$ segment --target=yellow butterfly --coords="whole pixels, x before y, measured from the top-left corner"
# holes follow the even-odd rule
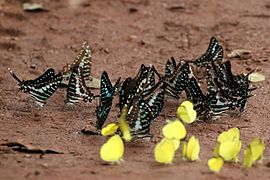
[[[162,129],[163,136],[170,139],[174,139],[179,140],[185,138],[186,134],[187,133],[184,125],[179,120],[175,120],[173,121],[168,121],[168,122]]]
[[[194,136],[192,136],[189,140],[188,142],[182,142],[182,152],[181,157],[184,159],[186,159],[190,161],[194,161],[198,159],[199,155],[200,149],[199,139]]]
[[[101,159],[108,162],[118,162],[123,159],[122,158],[124,153],[124,145],[123,141],[119,135],[114,135],[101,147],[100,154]]]
[[[126,121],[127,109],[128,111],[127,107],[124,107],[121,112],[121,115],[119,119],[119,126],[122,133],[122,138],[126,141],[128,142],[131,141],[132,137],[131,135],[129,126],[127,122]]]
[[[263,154],[264,152],[265,146],[262,140],[256,138],[251,141],[251,142],[245,150],[244,153],[244,159],[243,163],[244,167],[249,168],[259,160],[262,159]]]
[[[238,155],[241,149],[242,143],[240,140],[240,132],[238,128],[232,128],[227,131],[222,132],[218,137],[218,143],[215,148],[214,151],[214,156],[216,157],[221,156],[224,160],[225,161],[233,161],[237,162],[238,160]]]
[[[155,147],[154,153],[155,159],[157,162],[162,163],[168,164],[172,163],[173,159],[174,159],[175,151],[175,147],[174,143],[172,139],[169,139],[165,137],[165,138],[162,139]]]
[[[187,144],[187,153],[186,155],[188,160],[193,161],[197,160],[199,156],[200,148],[199,139],[194,136],[192,136],[189,140]]]
[[[222,158],[218,157],[214,157],[208,160],[208,166],[210,170],[217,173],[220,172],[220,171],[223,166],[224,162]]]
[[[195,121],[196,120],[197,114],[195,110],[194,109],[193,104],[189,101],[185,101],[178,107],[177,112],[177,114],[180,119],[186,123],[191,123]]]
[[[103,136],[109,136],[115,134],[116,130],[117,131],[119,127],[117,124],[113,123],[109,124],[105,127],[103,128],[102,129],[101,133],[102,135]]]

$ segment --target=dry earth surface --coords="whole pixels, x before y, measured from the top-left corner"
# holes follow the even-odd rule
[[[42,3],[49,11],[32,13],[22,11],[20,0],[0,0],[0,101],[0,144],[17,141],[34,146],[56,150],[64,152],[64,154],[48,154],[44,155],[20,153],[11,150],[4,146],[0,146],[0,179],[154,179],[270,179],[270,136],[269,92],[270,58],[270,2],[266,0],[255,1],[249,0],[192,0],[188,1],[180,0],[96,0],[82,1],[79,5],[63,0],[56,1],[38,0],[32,2]],[[266,81],[257,84],[256,96],[250,98],[246,112],[240,116],[225,116],[212,123],[206,123],[202,122],[187,126],[188,136],[195,135],[200,138],[201,148],[200,161],[191,163],[181,162],[178,154],[174,164],[167,166],[156,164],[153,157],[154,144],[161,138],[160,131],[165,122],[165,117],[161,116],[154,122],[152,130],[154,137],[151,141],[137,141],[126,145],[124,162],[117,165],[108,166],[101,161],[99,155],[99,149],[106,139],[100,136],[88,136],[80,133],[81,129],[95,122],[95,102],[88,104],[82,103],[73,108],[64,107],[65,89],[57,91],[42,110],[38,109],[28,95],[18,91],[16,83],[7,70],[9,66],[21,77],[25,79],[34,78],[50,67],[60,70],[65,64],[73,61],[77,54],[84,40],[89,41],[93,50],[93,75],[98,78],[105,69],[114,82],[119,76],[123,78],[135,75],[142,63],[155,65],[159,71],[163,71],[167,59],[172,56],[183,59],[193,59],[199,56],[205,51],[212,36],[216,37],[225,50],[225,57],[233,49],[247,49],[251,52],[247,57],[230,59],[234,73],[246,73],[253,69],[262,73],[266,76]],[[253,137],[263,137],[267,146],[263,162],[248,170],[243,169],[240,164],[226,164],[219,174],[210,173],[207,166],[207,160],[211,157],[217,134],[231,127],[239,127],[244,148]],[[169,115],[175,115],[176,107],[180,103],[176,100],[166,99],[162,114]],[[115,107],[109,117],[109,121],[115,121],[117,116]],[[242,160],[243,150],[239,158]]]

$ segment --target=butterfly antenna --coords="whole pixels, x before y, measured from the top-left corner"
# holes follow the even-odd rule
[[[248,73],[248,74],[243,77],[246,79],[247,79],[249,75],[255,71],[255,69],[254,69],[252,70]]]
[[[158,73],[153,64],[151,67],[156,75],[157,75],[160,81],[162,79],[162,76],[159,74],[161,73]]]
[[[253,88],[249,88],[248,91],[251,91],[249,92],[256,90],[258,88],[256,87],[251,87]]]
[[[8,70],[15,80],[17,80],[21,85],[22,83],[22,82],[16,75],[13,71],[13,69],[12,71],[9,67]]]

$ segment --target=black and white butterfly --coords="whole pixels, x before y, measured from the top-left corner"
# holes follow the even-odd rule
[[[33,80],[20,80],[13,71],[9,68],[8,70],[15,80],[17,80],[19,84],[19,89],[24,92],[30,94],[30,96],[34,98],[39,105],[42,106],[45,104],[47,99],[52,96],[55,91],[56,91],[60,84],[62,79],[62,76],[58,74],[59,75],[56,75],[54,69],[51,68],[46,71],[46,72],[35,79]]]
[[[100,130],[105,122],[111,109],[113,98],[116,92],[117,92],[120,85],[120,79],[122,78],[118,78],[118,79],[114,85],[114,87],[112,84],[110,80],[106,71],[104,71],[101,76],[100,96],[99,103],[99,104],[96,109],[96,114],[97,118],[96,125],[97,129]]]
[[[156,85],[152,90],[151,94],[148,96],[143,97],[143,96],[132,101],[132,104],[128,110],[127,117],[127,121],[129,124],[130,129],[131,127],[131,134],[136,138],[138,138],[151,137],[150,130],[150,126],[153,121],[160,113],[163,107],[165,90],[164,86],[160,86]]]
[[[238,99],[242,99],[241,104],[240,111],[243,111],[245,108],[248,96],[249,97],[251,97],[250,92],[256,89],[257,88],[250,88],[250,83],[248,79],[248,75],[233,75],[232,71],[231,70],[231,66],[230,61],[227,61],[223,63],[212,63],[212,68],[211,72],[208,77],[207,80],[208,87],[210,86],[209,84],[216,87],[220,93],[222,97],[226,98],[228,101],[235,102],[240,100]]]
[[[79,67],[78,68],[74,68],[70,76],[68,85],[66,98],[65,102],[66,104],[70,105],[80,102],[78,101],[90,102],[94,99],[94,95],[91,91],[89,87],[86,86],[86,83],[83,74],[83,68]]]
[[[76,58],[75,59],[73,63],[65,65],[60,72],[63,78],[61,82],[61,86],[66,87],[70,81],[71,76],[74,69],[77,68],[81,68],[81,76],[84,80],[86,84],[87,87],[90,81],[91,82],[93,79],[92,75],[91,77],[92,59],[92,53],[89,45],[87,41],[84,41],[80,52]]]
[[[194,104],[194,108],[196,111],[199,117],[203,119],[210,118],[214,116],[218,116],[227,111],[230,110],[240,109],[241,112],[241,110],[242,104],[247,101],[248,96],[246,97],[242,97],[238,98],[232,97],[228,98],[221,95],[221,94],[217,89],[210,91],[208,89],[207,95],[204,95],[199,85],[194,77],[191,77],[189,85],[187,89],[186,88],[186,93],[189,100],[191,100]]]
[[[148,67],[142,64],[140,69],[135,78],[130,78],[132,77],[127,78],[122,84],[120,92],[119,102],[120,108],[121,110],[125,105],[129,108],[133,100],[138,98],[142,96],[148,96],[146,95],[150,94],[151,90],[155,85],[155,74],[152,68],[152,66]]]
[[[191,72],[190,67],[188,63],[181,64],[181,63],[176,64],[176,62],[174,58],[172,57],[169,61],[168,59],[165,69],[165,75],[163,76],[159,74],[155,69],[155,71],[159,78],[166,88],[166,94],[172,97],[179,99],[182,91],[185,90],[188,85]]]

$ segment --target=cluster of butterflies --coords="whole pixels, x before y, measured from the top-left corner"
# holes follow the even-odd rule
[[[57,75],[54,69],[50,68],[45,73],[33,80],[20,80],[10,68],[9,73],[18,81],[20,90],[31,95],[39,105],[43,106],[48,98],[56,91],[58,87],[63,87],[67,88],[67,93],[65,103],[70,104],[75,104],[81,101],[90,102],[97,98],[99,99],[99,103],[96,108],[96,114],[97,118],[96,125],[97,130],[101,130],[109,114],[115,96],[119,96],[119,101],[118,105],[121,111],[124,107],[128,110],[126,119],[131,129],[131,134],[136,137],[146,137],[151,136],[150,131],[151,122],[159,115],[163,107],[165,95],[173,98],[180,99],[182,91],[186,92],[187,99],[193,102],[194,106],[199,118],[204,119],[215,117],[228,110],[232,110],[239,109],[241,113],[245,108],[246,104],[251,92],[255,88],[250,88],[250,83],[248,79],[248,75],[234,75],[231,70],[231,66],[230,61],[223,62],[223,49],[218,43],[216,39],[212,37],[207,51],[200,57],[192,61],[181,61],[177,62],[173,57],[167,61],[164,74],[159,73],[153,65],[146,66],[142,64],[137,75],[133,78],[129,77],[122,81],[120,77],[113,85],[110,80],[106,71],[102,73],[100,81],[100,92],[97,96],[91,92],[91,88],[88,85],[93,79],[91,72],[92,57],[90,47],[87,42],[84,42],[81,51],[72,64],[67,64]],[[207,84],[207,92],[204,94],[198,82],[198,78],[194,74],[192,70],[193,66],[198,67],[202,67]]]

